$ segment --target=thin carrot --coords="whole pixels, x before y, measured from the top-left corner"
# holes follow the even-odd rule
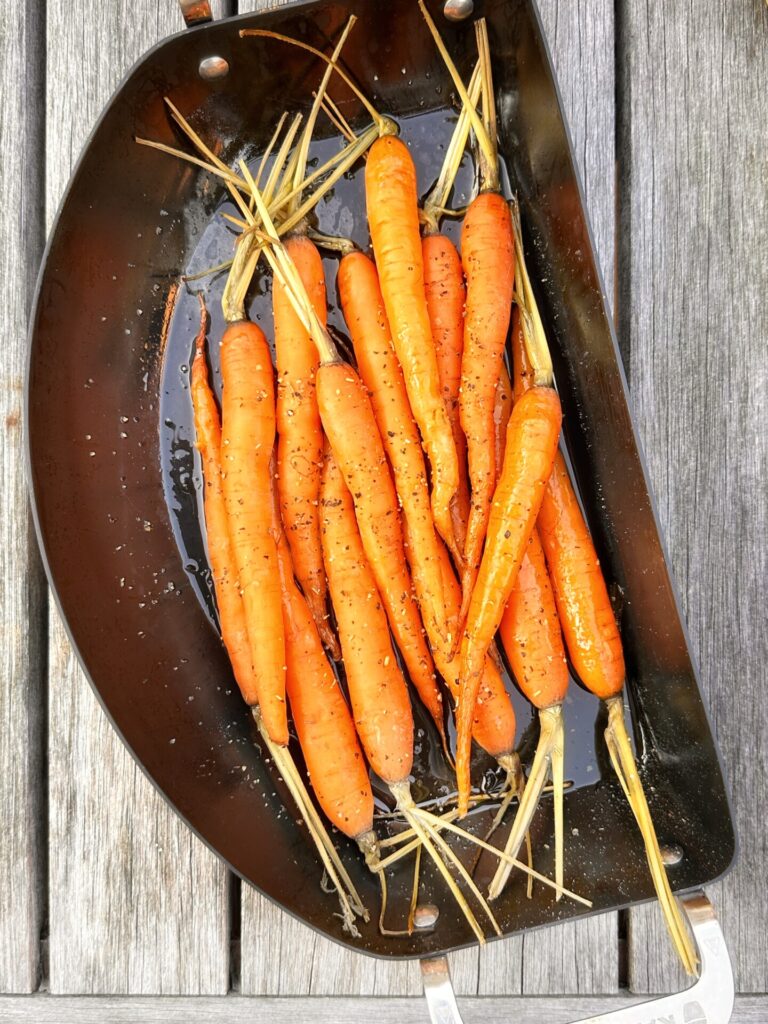
[[[287,745],[288,735],[285,697],[285,648],[275,544],[270,529],[269,503],[264,500],[270,489],[269,465],[275,438],[275,401],[272,363],[266,339],[257,324],[245,321],[228,325],[221,341],[222,400],[222,445],[223,489],[232,546],[242,594],[258,701],[267,732],[275,744]]]
[[[376,270],[371,260],[360,252],[351,252],[340,261],[337,279],[342,308],[351,336],[360,376],[370,395],[375,418],[392,470],[409,535],[407,550],[417,596],[432,647],[448,642],[440,558],[440,542],[435,530],[431,511],[426,469],[417,428],[408,401],[403,375],[392,347],[392,341]],[[427,705],[442,734],[442,709],[438,688],[434,686],[434,699]]]
[[[322,468],[323,436],[316,396],[316,375],[319,362],[316,349],[295,311],[278,278],[273,284],[273,304],[277,371],[278,491],[282,520],[284,524],[295,572],[325,646],[337,661],[340,654],[335,636],[328,623],[327,602],[327,584],[323,565],[319,518],[319,498]],[[292,235],[285,243],[321,322],[325,324],[326,314],[325,281],[321,257],[314,243],[304,235]]]
[[[201,296],[201,325],[195,344],[195,356],[192,363],[190,388],[195,422],[195,442],[202,459],[207,552],[213,579],[222,639],[244,700],[249,705],[255,705],[259,698],[254,672],[247,627],[230,538],[221,472],[221,429],[218,409],[210,384],[205,352],[206,312]]]
[[[424,234],[422,242],[425,294],[437,361],[440,385],[453,434],[459,469],[459,485],[451,507],[454,531],[459,549],[463,552],[470,506],[469,482],[466,461],[466,439],[460,423],[459,400],[466,292],[460,256],[452,242],[444,234]]]
[[[527,392],[513,410],[508,426],[503,470],[493,498],[485,549],[470,605],[466,631],[462,646],[461,691],[458,710],[457,771],[460,811],[466,814],[470,788],[469,763],[472,717],[486,654],[497,630],[514,583],[541,504],[544,490],[556,453],[561,421],[560,401],[553,388],[537,387]]]
[[[424,273],[419,221],[415,166],[407,146],[392,135],[376,140],[369,153],[365,174],[368,221],[383,295],[394,344],[404,374],[409,399],[428,457],[432,473],[432,507],[436,527],[451,549],[458,551],[451,513],[451,503],[459,487],[458,460],[451,426],[442,396],[438,369],[424,289]]]
[[[286,685],[291,712],[314,791],[325,814],[344,834],[363,843],[369,840],[373,825],[373,795],[367,769],[349,709],[325,653],[307,601],[296,585],[289,549],[276,501],[272,502],[272,530],[276,539],[281,589],[287,665]]]
[[[500,373],[496,391],[493,416],[494,420],[494,446],[496,479],[500,478],[503,465],[504,453],[506,441],[506,432],[513,405],[513,389],[506,363],[502,360]]]

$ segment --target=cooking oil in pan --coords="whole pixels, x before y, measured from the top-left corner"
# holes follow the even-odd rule
[[[221,298],[226,271],[189,281],[180,289],[169,330],[162,376],[160,411],[161,455],[165,494],[182,561],[213,629],[216,621],[212,582],[207,561],[203,528],[201,467],[194,448],[193,416],[189,391],[189,370],[200,316],[196,292],[203,291],[210,319],[208,352],[214,389],[220,398],[221,383],[218,342],[225,328],[221,310]],[[599,702],[572,680],[565,703],[566,737],[566,776],[570,790],[596,785],[605,769],[602,756],[602,727]],[[369,246],[361,165],[333,187],[316,209],[312,220],[320,233],[350,238],[365,251]],[[450,797],[456,783],[434,726],[413,692],[416,732],[412,791],[416,802]],[[426,112],[401,122],[402,138],[409,144],[417,167],[420,191],[425,195],[437,177],[456,117],[451,109]],[[194,276],[231,258],[237,232],[220,214],[237,212],[228,198],[224,198],[217,211],[193,242],[184,275]],[[518,690],[505,666],[503,675],[518,721],[518,748],[525,764],[531,762],[539,733],[536,712]],[[271,344],[273,330],[270,277],[262,263],[250,290],[248,316],[262,327]],[[346,354],[352,352],[339,306],[336,284],[337,256],[325,253],[324,263],[329,304],[328,321]],[[504,775],[493,760],[476,747],[472,775],[489,792],[497,791]],[[452,201],[454,208],[468,204],[475,185],[473,161],[466,157],[458,174]],[[338,137],[314,142],[311,153],[312,160],[322,164],[342,143]],[[377,808],[384,813],[392,806],[387,787],[374,778]],[[460,220],[445,218],[441,229],[458,245],[460,240]],[[456,741],[452,718],[447,715],[450,744]]]

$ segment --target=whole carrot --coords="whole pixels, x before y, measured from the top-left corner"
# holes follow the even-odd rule
[[[273,305],[277,370],[278,490],[281,513],[296,575],[325,645],[336,660],[339,656],[338,644],[327,620],[327,585],[322,559],[319,519],[319,499],[322,468],[323,435],[316,395],[316,375],[319,362],[316,349],[302,323],[296,315],[280,281],[276,279],[273,286]],[[286,248],[297,269],[320,321],[324,324],[326,319],[325,281],[321,257],[314,243],[307,236],[296,234],[285,241]]]
[[[438,850],[452,862],[488,914],[498,934],[499,927],[465,868],[436,830],[446,822],[415,806],[410,790],[409,777],[413,762],[413,721],[407,688],[392,648],[385,610],[358,531],[354,505],[340,469],[330,449],[326,455],[322,492],[323,545],[329,583],[337,619],[355,725],[371,766],[390,788],[402,813],[443,876],[477,939],[484,942],[483,933],[472,911]]]
[[[210,385],[205,350],[206,312],[201,298],[201,323],[195,346],[195,355],[191,369],[191,393],[195,425],[195,442],[201,456],[203,477],[204,512],[208,555],[214,586],[221,634],[239,688],[246,703],[252,706],[258,703],[259,695],[255,677],[245,615],[229,532],[221,470],[221,429],[218,409]]]
[[[497,630],[514,583],[530,536],[534,527],[557,448],[561,421],[560,403],[554,388],[534,387],[513,408],[508,427],[503,469],[493,500],[485,549],[470,605],[465,636],[462,645],[461,691],[458,710],[457,767],[460,810],[466,814],[470,788],[469,763],[472,716],[486,654]]]
[[[307,601],[296,585],[289,549],[277,505],[273,500],[272,527],[277,543],[286,649],[287,670],[286,683],[291,712],[314,791],[325,814],[341,832],[365,846],[370,843],[373,826],[373,796],[367,769],[349,709],[324,650]]]
[[[266,730],[274,743],[285,746],[288,740],[285,694],[285,649],[276,550],[270,527],[269,493],[271,484],[269,467],[275,436],[275,401],[272,363],[266,339],[258,326],[251,322],[244,321],[227,326],[221,342],[222,401],[222,449],[223,489],[231,542],[243,600],[258,700]]]
[[[424,290],[424,270],[419,224],[416,172],[409,150],[403,142],[391,135],[377,140],[371,148],[366,165],[366,203],[371,237],[383,295],[394,344],[405,378],[410,403],[428,456],[432,474],[432,507],[436,527],[451,549],[458,549],[454,536],[451,503],[459,487],[458,460],[451,426],[442,396],[438,368]]]
[[[409,536],[407,551],[418,599],[433,649],[437,643],[447,644],[447,626],[444,603],[439,540],[432,519],[426,469],[417,428],[409,405],[403,376],[392,346],[392,341],[376,270],[371,260],[360,252],[351,252],[341,259],[337,279],[342,308],[350,333],[361,378],[370,395],[376,421],[393,473]],[[436,701],[430,711],[442,727],[442,714],[437,687],[435,687]]]

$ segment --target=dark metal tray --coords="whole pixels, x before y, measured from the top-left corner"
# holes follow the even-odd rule
[[[470,944],[472,933],[434,886],[442,911],[435,931],[405,939],[382,937],[372,922],[357,941],[343,935],[333,899],[321,891],[315,853],[259,752],[250,715],[242,703],[206,608],[206,582],[183,367],[189,358],[197,305],[181,294],[164,348],[163,320],[169,286],[192,264],[215,263],[225,237],[213,217],[223,192],[203,174],[134,144],[136,135],[177,143],[162,104],[168,94],[202,132],[223,139],[223,158],[252,157],[262,149],[282,109],[304,108],[319,75],[313,58],[267,40],[240,40],[237,30],[257,22],[327,47],[351,10],[361,16],[344,57],[350,69],[412,140],[424,191],[443,156],[445,111],[453,91],[413,0],[300,3],[282,11],[212,23],[174,37],[152,50],[130,73],[109,103],[76,169],[50,240],[38,287],[31,334],[27,391],[29,466],[39,538],[51,581],[76,649],[100,701],[138,762],[186,821],[234,870],[307,924],[362,951],[386,957],[422,956]],[[570,458],[607,577],[622,596],[621,616],[636,746],[659,838],[683,852],[669,874],[675,890],[696,888],[719,877],[733,861],[735,840],[723,777],[669,574],[627,397],[627,391],[554,78],[534,6],[529,0],[488,0],[477,8],[488,17],[499,102],[502,154],[521,201],[529,260],[554,354]],[[575,784],[566,796],[567,884],[593,900],[597,912],[652,898],[642,842],[603,751],[600,705],[575,685],[567,713],[567,771]],[[584,910],[538,886],[527,901],[521,879],[509,887],[497,908],[505,934],[580,915]],[[322,225],[365,238],[360,176],[319,212]],[[431,5],[464,72],[473,58],[474,35],[466,25],[450,26]],[[345,859],[369,906],[377,907],[377,887],[351,848]],[[551,872],[546,808],[537,821],[537,868]],[[215,55],[229,61],[229,75],[212,81],[200,78],[200,60]],[[268,316],[268,296],[256,294],[252,314]],[[523,728],[532,716],[519,695],[513,694]],[[360,114],[351,98],[343,106],[352,121]]]

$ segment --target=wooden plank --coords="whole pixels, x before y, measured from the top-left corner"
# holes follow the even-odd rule
[[[614,278],[615,190],[614,117],[614,10],[612,0],[582,0],[564,5],[552,0],[542,0],[539,6],[558,74],[581,172],[583,176],[599,255],[607,282]],[[242,992],[285,995],[324,994],[366,995],[375,992],[405,994],[420,990],[420,981],[412,964],[374,963],[323,940],[270,906],[252,890],[244,887],[242,906]],[[618,988],[618,944],[616,915],[605,915],[489,945],[485,950],[467,950],[451,958],[456,990],[463,994],[611,992]],[[265,6],[262,0],[240,0],[240,12]],[[280,960],[264,956],[265,950],[287,950]],[[300,958],[287,952],[299,949],[305,954]]]
[[[31,992],[38,986],[39,943],[44,914],[44,834],[45,588],[28,506],[22,443],[23,378],[25,371],[27,318],[43,237],[42,190],[43,119],[40,115],[45,61],[41,51],[43,20],[37,4],[0,4],[0,209],[0,335],[4,341],[0,379],[0,421],[4,425],[0,442],[0,478],[3,482],[0,521],[0,620],[3,640],[0,666],[0,992]]]
[[[135,765],[101,711],[74,658],[56,612],[52,608],[50,638],[50,987],[57,993],[226,993],[229,979],[227,871],[173,814]],[[145,0],[79,0],[74,4],[48,4],[48,59],[46,195],[49,223],[86,134],[123,73],[149,46],[183,25],[176,5]]]
[[[6,1024],[137,1024],[258,1024],[293,1024],[310,1021],[314,1024],[358,1024],[362,1021],[375,1021],[379,1024],[424,1024],[428,1014],[423,998],[376,999],[366,998],[246,998],[241,996],[184,998],[108,997],[73,998],[39,995],[30,997],[0,997],[0,1019]],[[467,998],[458,1000],[466,1021],[481,1021],[485,1024],[543,1024],[562,1024],[636,1004],[638,1000],[619,996],[600,996],[575,997]],[[768,996],[743,996],[737,998],[731,1024],[763,1024],[768,1017]]]
[[[764,601],[768,523],[765,495],[768,466],[764,411],[768,374],[766,359],[768,252],[765,245],[768,115],[765,100],[768,84],[768,14],[763,3],[711,4],[694,0],[673,4],[634,1],[621,3],[621,42],[623,254],[622,301],[631,350],[632,391],[663,525],[712,716],[731,784],[741,846],[739,868],[720,885],[711,887],[732,956],[739,992],[765,992],[768,988],[768,935],[764,881],[768,867],[763,811],[768,797],[768,706],[763,693],[768,646]],[[673,957],[656,909],[631,912],[630,985],[636,991],[666,991],[679,983]]]

